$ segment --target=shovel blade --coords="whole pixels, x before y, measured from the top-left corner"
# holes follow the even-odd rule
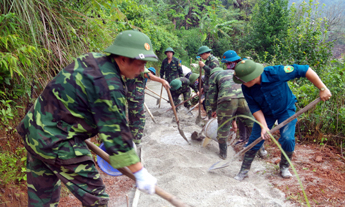
[[[184,133],[180,128],[179,124],[178,123],[178,128],[180,135],[189,143],[187,144],[191,144],[188,140]]]
[[[201,120],[201,118],[200,114],[199,114],[196,119],[196,122],[194,123],[199,124]]]
[[[202,146],[205,148],[209,143],[212,139],[208,137],[205,137],[204,142],[203,140]]]
[[[213,164],[208,170],[209,171],[217,169],[225,168],[225,167],[229,166],[230,162],[231,161],[227,161],[221,160],[223,161],[219,161]]]

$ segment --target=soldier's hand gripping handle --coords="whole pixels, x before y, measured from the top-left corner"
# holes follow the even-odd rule
[[[157,183],[157,179],[154,177],[143,167],[142,169],[132,174],[135,176],[136,180],[136,185],[138,189],[146,193],[150,194],[154,194],[155,192],[155,188]]]

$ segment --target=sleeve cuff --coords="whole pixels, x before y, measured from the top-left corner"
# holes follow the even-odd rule
[[[140,160],[135,151],[134,148],[129,151],[123,153],[119,152],[119,154],[110,156],[110,162],[111,166],[117,169],[117,168],[121,168],[132,165],[137,163],[141,161]]]

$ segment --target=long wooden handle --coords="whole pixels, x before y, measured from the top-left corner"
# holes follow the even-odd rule
[[[176,120],[177,124],[179,124],[179,120],[178,119],[175,105],[173,101],[171,93],[169,88],[166,89],[169,97],[170,103],[172,107]]]
[[[152,114],[146,104],[145,102],[144,105],[149,114],[152,119],[155,124],[156,122]]]
[[[193,96],[182,102],[175,106],[175,108],[176,108],[181,105],[190,100],[199,95],[197,95],[197,94]],[[167,110],[168,111],[172,109],[172,108],[172,107]]]
[[[155,193],[172,204],[173,205],[177,207],[187,207],[189,206],[185,204],[174,196],[166,192],[162,189],[157,186],[155,188]],[[93,143],[88,140],[85,140],[85,142],[92,151],[98,155],[107,162],[110,163],[109,155],[108,154]],[[124,175],[135,181],[135,177],[130,170],[126,167],[122,168],[118,168],[117,170],[118,170]]]
[[[201,91],[201,87],[202,73],[202,69],[199,65],[200,69],[199,82],[199,96],[200,94],[199,99],[199,106],[201,106],[201,95],[202,95]],[[199,117],[201,113],[201,107],[199,107]]]
[[[314,106],[321,101],[321,98],[319,97],[300,110],[295,114],[284,121],[275,127],[271,130],[270,131],[271,134],[278,130],[293,120],[297,117],[305,112]],[[240,151],[236,154],[233,156],[236,157],[246,152],[256,145],[257,144],[263,140],[262,137],[259,137],[252,143]]]
[[[152,90],[146,87],[146,89],[159,97],[162,97],[162,99],[166,100],[167,102],[168,100],[158,94]]]

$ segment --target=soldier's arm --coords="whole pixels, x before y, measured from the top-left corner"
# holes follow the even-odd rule
[[[219,66],[219,61],[216,59],[214,59],[214,61],[213,59],[209,65],[204,65],[203,69],[206,71],[208,71],[210,73],[212,69]]]
[[[160,77],[163,78],[164,76],[165,70],[164,72],[165,64],[164,60],[163,60],[160,71]]]
[[[212,112],[215,112],[217,108],[217,104],[218,90],[217,83],[216,85],[215,80],[210,79],[210,85],[209,89],[207,93],[207,97],[208,101],[210,104],[210,106],[212,110]]]
[[[179,61],[180,60],[176,60],[178,61],[177,65],[178,68],[176,69],[178,69],[179,77],[184,77],[183,74],[182,66],[180,62]]]
[[[154,73],[149,72],[149,75],[145,74],[144,77],[156,82],[160,82],[166,89],[167,87],[170,88],[170,85],[169,84],[165,79],[161,78],[158,77],[153,74]]]

